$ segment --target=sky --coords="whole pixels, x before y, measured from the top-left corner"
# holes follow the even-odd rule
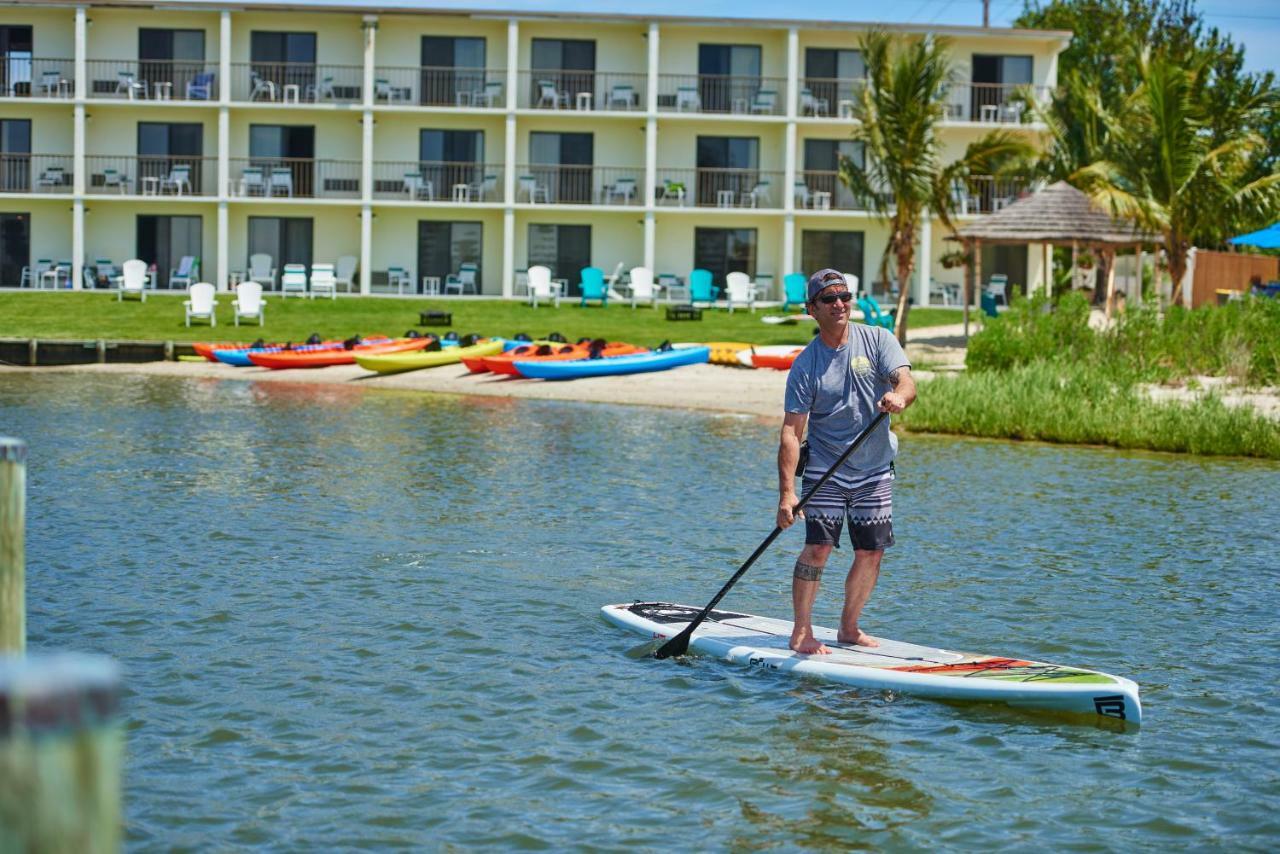
[[[422,6],[442,8],[647,14],[839,20],[860,22],[981,25],[982,0],[897,0],[888,4],[883,0],[839,0],[800,6],[780,0],[579,0],[422,0]],[[1252,71],[1271,70],[1280,72],[1280,0],[1199,0],[1198,4],[1208,23],[1231,35],[1246,51],[1246,67]],[[992,26],[1008,26],[1023,8],[1023,0],[990,0]],[[337,5],[380,5],[374,0],[305,0],[311,3],[333,2]],[[403,5],[409,0],[391,0],[385,5]]]

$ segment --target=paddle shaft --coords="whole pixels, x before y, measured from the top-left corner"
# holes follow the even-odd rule
[[[687,653],[690,636],[728,592],[782,532],[782,526],[776,526],[773,530],[690,624],[677,635],[666,642],[655,653],[655,658],[662,659]],[[887,416],[887,412],[880,412],[863,432],[857,437],[813,487],[793,508],[793,512],[799,512],[836,471],[861,445]]]

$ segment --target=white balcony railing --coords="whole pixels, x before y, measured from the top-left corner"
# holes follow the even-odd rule
[[[416,161],[380,161],[373,164],[373,196],[379,199],[421,201],[447,201],[460,204],[501,202],[503,197],[503,169],[501,165],[466,162]]]
[[[33,193],[70,194],[73,189],[73,157],[68,155],[22,154],[5,153],[0,155],[0,193]]]
[[[665,111],[700,113],[730,113],[744,115],[784,115],[786,111],[787,80],[783,78],[753,76],[660,74],[659,79],[658,110]]]
[[[0,55],[0,98],[15,98],[41,97],[48,98],[71,98],[74,94],[74,60],[61,58],[43,58],[11,53]]]
[[[519,71],[519,105],[524,108],[555,110],[591,110],[621,112],[643,111],[646,107],[647,75],[643,73],[610,72],[590,70],[556,70],[536,69]]]
[[[134,196],[216,197],[217,158],[185,155],[115,156],[90,155],[85,158],[86,177],[85,190],[88,194]]]
[[[247,198],[326,198],[357,199],[361,197],[360,178],[361,165],[359,161],[339,160],[321,160],[308,158],[250,157],[230,159],[229,165],[230,175],[227,190],[229,195]]]
[[[97,99],[216,101],[218,97],[217,64],[190,60],[87,60],[87,97]]]
[[[644,205],[644,166],[628,167],[576,165],[522,164],[517,167],[516,188],[517,203],[630,206]]]
[[[717,168],[693,168],[689,169],[658,169],[657,201],[659,205],[709,207],[728,209],[736,208],[781,209],[785,203],[782,188],[785,173],[755,169]]]

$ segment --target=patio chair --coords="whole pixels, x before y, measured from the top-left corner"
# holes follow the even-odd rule
[[[162,195],[168,189],[173,189],[176,195],[182,196],[184,186],[189,194],[193,191],[190,176],[192,167],[188,164],[177,164],[172,166],[168,175],[161,178],[159,186],[159,190]]]
[[[401,99],[402,90],[397,87],[393,87],[388,79],[383,78],[379,78],[374,80],[374,88],[375,100],[381,99],[387,101],[389,104]]]
[[[127,189],[128,178],[115,169],[108,168],[103,170],[103,190],[116,189],[120,194],[125,194]]]
[[[232,303],[234,324],[238,326],[242,317],[248,319],[256,319],[259,326],[264,325],[265,302],[262,297],[262,285],[257,282],[250,280],[239,283],[236,289],[236,296]]]
[[[468,262],[460,265],[458,273],[447,275],[444,285],[444,292],[446,296],[453,289],[460,295],[465,294],[469,287],[473,294],[478,293],[476,280],[478,272],[478,264]]]
[[[354,277],[358,267],[358,259],[354,256],[347,255],[338,257],[335,267],[335,285],[345,285],[347,294],[354,293]]]
[[[192,319],[207,319],[212,327],[216,327],[216,318],[215,311],[217,303],[215,297],[215,288],[213,284],[205,282],[198,282],[190,286],[188,290],[188,299],[184,302],[185,320],[186,326],[190,327]]]
[[[795,180],[793,188],[793,194],[795,198],[796,207],[803,209],[811,207],[813,203],[813,194],[805,181],[801,180]]]
[[[517,199],[520,193],[526,193],[530,203],[536,203],[538,195],[541,195],[544,202],[550,203],[548,187],[544,184],[539,183],[534,175],[525,175],[519,177]]]
[[[984,293],[988,294],[998,303],[1009,304],[1007,296],[1007,292],[1008,278],[1006,274],[992,274],[989,278],[987,284],[984,289]]]
[[[294,194],[293,177],[292,170],[288,167],[272,167],[267,188],[267,194],[270,198],[275,195],[277,188],[281,190],[287,197],[292,198]]]
[[[560,92],[552,80],[538,80],[538,99],[534,106],[539,109],[548,106],[552,109],[559,109],[562,105],[568,107],[568,94]]]
[[[754,313],[754,305],[757,295],[757,287],[751,280],[746,272],[729,272],[726,277],[726,295],[729,313],[732,313],[736,304],[745,304],[752,313]]]
[[[951,198],[957,213],[964,215],[970,214],[970,204],[971,200],[965,183],[959,179],[953,179],[951,186]],[[976,199],[972,199],[975,204],[975,212],[977,212]]]
[[[146,298],[145,286],[147,281],[147,263],[139,259],[131,259],[124,262],[122,266],[122,274],[115,279],[117,286],[117,301],[122,301],[125,295],[137,295],[144,303]]]
[[[271,255],[264,253],[256,253],[249,256],[248,279],[263,283],[270,289],[274,290],[277,270],[273,265],[273,259]]]
[[[208,101],[214,99],[213,87],[217,76],[211,72],[197,74],[185,84],[185,100],[199,100]]]
[[[28,266],[24,266],[20,277],[20,287],[30,286],[35,287],[40,287],[40,279],[43,272],[53,266],[53,259],[38,259],[34,267]]]
[[[403,188],[412,201],[424,197],[429,201],[434,200],[434,189],[433,182],[424,178],[421,172],[405,172],[403,178]]]
[[[612,185],[605,188],[606,204],[611,203],[615,196],[620,198],[622,204],[631,204],[636,190],[636,179],[632,178],[620,178]]]
[[[712,284],[712,273],[704,269],[695,269],[690,273],[689,282],[689,304],[693,305],[699,302],[705,302],[713,307],[720,293],[720,288]]]
[[[631,303],[631,307],[635,309],[639,301],[648,301],[656,310],[657,302],[657,290],[655,286],[654,273],[651,269],[644,267],[635,267],[630,270],[630,282],[629,286]]]
[[[50,167],[43,170],[37,179],[37,189],[56,189],[65,185],[65,177],[66,173],[64,167]]]
[[[768,89],[761,89],[755,95],[750,106],[750,112],[753,114],[766,114],[771,115],[776,112],[777,102],[777,94],[776,90]]]
[[[769,181],[757,181],[749,192],[742,194],[742,206],[747,207],[755,208],[769,205]]]
[[[540,300],[552,300],[554,305],[558,308],[562,292],[561,284],[552,281],[550,269],[545,266],[538,265],[528,268],[528,288],[530,305],[536,309]]]
[[[43,71],[41,77],[41,87],[46,97],[58,97],[63,85],[64,79],[60,71],[55,70]]]
[[[58,289],[61,279],[70,275],[70,262],[59,262],[57,263],[50,263],[44,270],[39,273],[39,286],[42,290],[47,282],[50,288],[55,290]]]
[[[701,112],[701,107],[700,97],[696,87],[677,87],[675,106],[677,112]]]
[[[491,108],[502,105],[504,101],[504,84],[500,81],[490,81],[485,83],[483,89],[476,90],[472,96],[472,105]]]
[[[259,167],[245,167],[242,172],[240,180],[240,196],[266,196],[268,192],[263,169]]]
[[[94,267],[95,279],[94,287],[110,287],[120,274],[113,262],[109,259],[104,258],[100,258],[95,261]]]
[[[635,100],[634,96],[635,92],[634,87],[630,85],[615,85],[610,88],[609,96],[606,102],[606,108],[612,110],[615,106],[619,106],[624,110],[630,110]]]
[[[787,312],[793,304],[802,308],[807,304],[807,277],[802,273],[791,273],[785,275],[783,280],[784,294],[784,302],[782,306],[782,311]]]
[[[674,302],[684,302],[689,300],[689,288],[673,273],[659,273],[658,278],[658,288],[665,293],[667,300]]]
[[[313,263],[311,267],[309,296],[313,299],[318,295],[327,295],[332,299],[336,299],[336,281],[334,265],[326,263],[318,264]]]
[[[285,264],[281,278],[281,290],[282,296],[286,297],[291,293],[302,295],[307,294],[307,275],[306,266],[302,264]]]
[[[332,76],[325,76],[318,83],[307,86],[307,100],[314,102],[327,101],[331,101],[335,99],[334,79]]]
[[[799,111],[801,115],[820,116],[827,116],[829,107],[827,99],[815,97],[810,89],[804,87],[799,94]]]
[[[496,194],[497,176],[492,174],[487,174],[479,181],[473,185],[473,192],[477,201],[484,201],[491,195]]]
[[[144,80],[138,80],[134,73],[130,71],[119,71],[117,77],[117,86],[115,90],[115,94],[125,93],[128,99],[133,100],[138,93],[144,98],[148,97],[148,83]]]
[[[387,272],[388,286],[396,288],[397,294],[404,295],[406,288],[412,294],[413,286],[413,278],[409,272],[405,267],[397,266],[389,266]]]
[[[894,310],[882,311],[877,303],[869,297],[859,297],[856,304],[863,314],[863,321],[866,325],[882,327],[892,332],[894,327]]]
[[[277,87],[274,81],[262,77],[257,71],[251,69],[250,73],[251,89],[248,100],[253,101],[257,100],[260,95],[266,95],[267,100],[273,101],[277,100]]]
[[[190,287],[199,275],[199,259],[195,256],[181,256],[179,268],[169,270],[168,287],[172,290],[177,284],[186,287]]]
[[[580,307],[585,307],[588,300],[600,302],[602,307],[607,307],[608,293],[605,285],[603,271],[595,267],[585,267],[580,270],[580,284],[581,292]]]

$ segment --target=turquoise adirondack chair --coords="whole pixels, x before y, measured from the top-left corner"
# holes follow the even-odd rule
[[[785,300],[781,311],[786,312],[791,305],[805,307],[807,294],[807,279],[803,273],[792,273],[784,276],[784,292]]]
[[[589,300],[599,301],[602,306],[607,306],[608,292],[604,279],[604,275],[601,269],[593,267],[581,268],[580,275],[581,300],[579,305],[584,308]]]
[[[695,269],[690,274],[689,280],[690,296],[690,305],[699,302],[706,302],[713,306],[720,292],[720,288],[712,284],[712,272],[702,269]]]
[[[893,332],[894,324],[894,310],[883,312],[875,301],[867,297],[862,297],[857,300],[858,308],[862,311],[865,325],[879,326]]]

